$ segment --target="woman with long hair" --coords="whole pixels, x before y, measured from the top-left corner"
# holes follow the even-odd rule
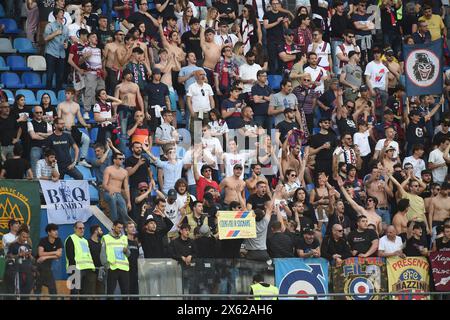
[[[256,16],[254,8],[250,4],[245,4],[242,10],[242,13],[240,26],[240,30],[244,47],[244,55],[252,49],[250,48],[258,43],[262,44],[262,33],[261,26]]]
[[[174,7],[174,11],[175,15],[179,21],[182,18],[188,8],[191,8],[193,13],[192,17],[198,17],[198,10],[194,3],[188,0],[176,0],[175,6]]]
[[[187,7],[183,12],[181,17],[179,18],[178,19],[177,24],[180,35],[188,31],[190,31],[190,25],[189,23],[191,19],[193,16],[193,10],[191,7]]]
[[[216,31],[218,30],[219,14],[218,10],[214,7],[210,7],[209,9],[208,7],[206,18],[200,22],[200,24],[204,29],[208,29],[210,28]]]
[[[43,111],[43,120],[49,123],[52,124],[55,117],[56,117],[57,113],[55,106],[52,105],[51,97],[48,93],[44,93],[41,97],[40,106],[42,107]]]
[[[99,128],[97,139],[97,143],[98,142],[104,145],[106,144],[106,140],[112,138],[112,133],[116,126],[113,124],[117,122],[117,117],[115,111],[118,105],[122,104],[122,101],[112,96],[108,96],[105,89],[99,89],[96,94],[96,99],[97,103],[93,107],[94,118]],[[126,128],[122,129],[126,131]]]
[[[209,111],[209,119],[210,121],[208,123],[211,128],[211,135],[216,137],[223,141],[220,142],[225,146],[227,145],[229,128],[226,122],[222,117],[222,116],[216,108],[215,108]]]
[[[309,16],[309,12],[307,7],[303,6],[299,6],[301,7],[298,7],[295,17],[290,24],[289,28],[293,29],[297,29],[300,25],[300,21],[299,18],[302,14],[303,15]]]
[[[261,66],[262,70],[267,71],[268,69],[268,56],[265,49],[263,47],[261,43],[257,43],[254,47],[253,45],[252,49],[251,49],[255,55],[255,63]]]
[[[244,43],[240,41],[238,41],[233,48],[233,58],[232,58],[235,64],[237,64],[239,67],[247,62],[246,61],[244,54]]]
[[[29,161],[30,149],[30,137],[28,133],[27,126],[28,119],[32,117],[32,109],[30,106],[26,105],[25,96],[21,94],[15,95],[15,100],[11,112],[12,116],[16,119],[18,124],[20,133],[19,138],[21,141],[24,151],[24,155]]]

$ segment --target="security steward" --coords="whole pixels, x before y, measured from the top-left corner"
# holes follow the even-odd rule
[[[74,224],[74,233],[67,238],[65,242],[66,266],[67,273],[71,274],[69,279],[73,279],[72,282],[71,294],[95,294],[96,275],[95,271],[95,267],[89,248],[88,241],[83,237],[85,228],[83,222],[79,221]],[[75,272],[75,275],[71,275]]]
[[[254,297],[254,300],[278,300],[277,294],[278,296],[279,292],[279,291],[277,287],[264,282],[264,277],[260,274],[256,274],[253,278],[253,284],[249,287],[251,287],[250,295],[251,293]],[[263,297],[266,296],[268,297]]]
[[[129,295],[129,262],[128,258],[130,255],[130,251],[128,248],[128,237],[123,233],[124,223],[118,220],[113,222],[113,227],[110,233],[102,238],[102,247],[100,256],[102,264],[107,271],[107,294],[114,294],[118,281],[120,289],[122,295]]]

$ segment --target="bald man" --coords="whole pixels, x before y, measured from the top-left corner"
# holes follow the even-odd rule
[[[378,255],[380,257],[385,257],[398,256],[405,259],[405,255],[402,250],[403,244],[401,237],[397,236],[396,228],[393,225],[389,225],[386,230],[386,234],[379,240]]]

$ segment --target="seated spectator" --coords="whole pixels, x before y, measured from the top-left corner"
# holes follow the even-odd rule
[[[380,238],[379,242],[378,251],[378,257],[385,257],[398,256],[404,259],[405,255],[402,250],[403,248],[403,243],[401,237],[397,236],[395,226],[391,225],[386,228],[386,234]]]
[[[315,237],[315,233],[314,229],[309,228],[305,228],[303,231],[303,238],[300,238],[298,242],[295,245],[296,252],[299,258],[319,258],[321,255],[320,249],[320,245],[319,241]]]
[[[276,221],[271,224],[271,229],[272,233],[267,239],[267,249],[269,254],[271,258],[294,258],[294,244],[293,239],[290,235],[286,234],[285,229],[284,223],[278,222],[280,221]]]
[[[357,219],[357,229],[350,232],[348,236],[348,241],[350,245],[351,251],[352,256],[357,257],[370,257],[375,256],[378,249],[379,240],[376,231],[372,230],[368,228],[368,218],[364,215],[360,215]]]
[[[7,179],[22,179],[25,177],[30,180],[33,179],[33,173],[30,166],[29,162],[23,158],[23,148],[21,144],[15,143],[13,150],[13,157],[6,160],[1,170],[0,178]]]
[[[36,179],[43,180],[47,180],[58,181],[60,177],[59,171],[58,170],[58,166],[56,158],[56,152],[52,149],[48,149],[44,151],[44,159],[38,160],[36,167]]]
[[[321,257],[325,258],[336,265],[336,266],[340,266],[344,260],[352,256],[349,245],[344,235],[344,228],[339,224],[334,224],[331,229],[331,234],[326,236],[325,237],[322,242],[321,249]]]

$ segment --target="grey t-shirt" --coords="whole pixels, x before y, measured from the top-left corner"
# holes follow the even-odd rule
[[[256,238],[252,239],[247,239],[244,241],[245,247],[248,250],[267,250],[266,242],[267,236],[268,224],[269,226],[270,218],[265,217],[261,220],[256,222]]]
[[[362,75],[363,73],[361,67],[357,65],[346,64],[343,68],[343,73],[344,71],[346,75],[345,80],[353,85],[357,86],[358,88],[361,86],[362,82]]]
[[[272,95],[270,103],[274,108],[276,110],[283,110],[287,108],[289,108],[294,109],[296,106],[298,102],[297,97],[293,94],[285,95],[281,92],[279,92],[273,95]],[[281,113],[275,116],[275,125],[284,120],[285,118],[283,113]]]

